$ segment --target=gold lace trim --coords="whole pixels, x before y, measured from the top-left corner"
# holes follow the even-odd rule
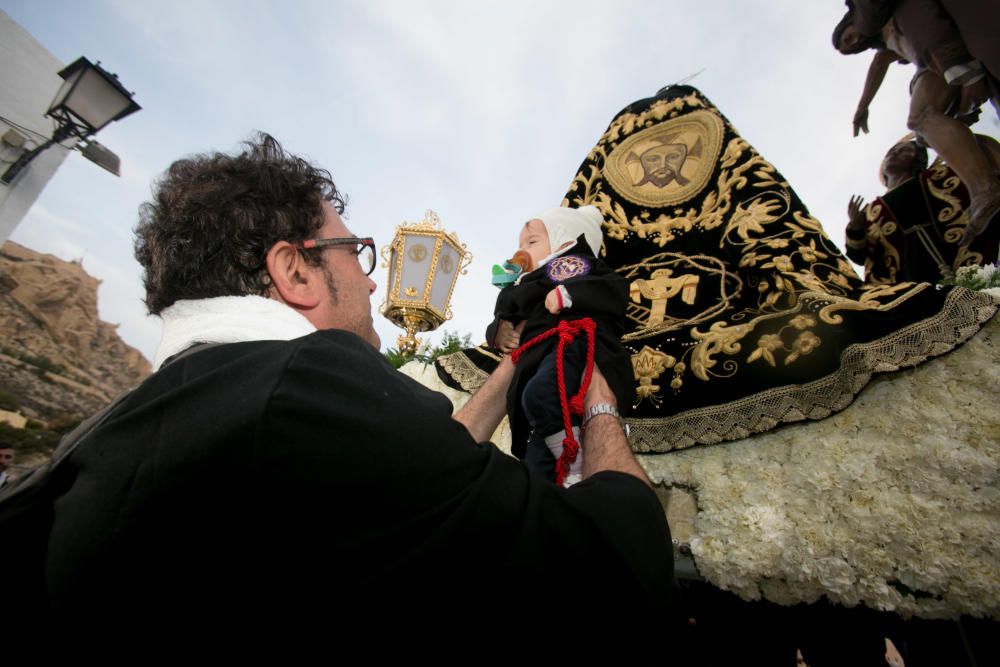
[[[448,375],[457,382],[463,390],[472,393],[478,390],[490,375],[473,364],[463,352],[457,352],[446,356],[439,357],[437,361]],[[499,361],[500,357],[486,351],[480,347],[479,351]]]
[[[847,407],[875,373],[896,371],[946,353],[972,337],[997,311],[998,304],[993,297],[956,287],[948,295],[941,312],[872,342],[849,345],[841,355],[841,366],[834,373],[809,383],[773,388],[736,401],[694,409],[665,418],[629,419],[631,445],[635,452],[667,452],[686,448],[699,444],[711,444],[744,438],[752,434],[769,430],[780,424],[810,419],[819,420]]]

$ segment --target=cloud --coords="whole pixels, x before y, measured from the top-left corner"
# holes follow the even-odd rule
[[[133,286],[107,297],[122,304],[113,318],[138,336],[155,337],[140,302],[139,270],[131,259],[131,231],[152,180],[179,156],[212,149],[229,150],[255,128],[273,132],[286,147],[330,169],[337,183],[351,195],[347,225],[385,245],[402,220],[418,220],[432,207],[476,256],[468,275],[460,278],[453,303],[455,319],[446,327],[480,335],[491,316],[496,291],[488,284],[489,266],[514,248],[518,225],[538,210],[558,204],[580,163],[619,108],[704,68],[692,83],[721,108],[745,138],[782,172],[834,239],[841,239],[847,200],[854,193],[870,198],[881,191],[875,172],[886,148],[904,133],[911,67],[894,66],[871,110],[872,134],[853,140],[850,121],[867,71],[868,56],[843,57],[830,46],[830,33],[843,11],[843,4],[787,3],[527,2],[459,3],[436,0],[361,2],[176,1],[156,4],[114,0],[89,6],[86,15],[34,14],[29,30],[44,30],[66,52],[100,52],[145,108],[102,132],[100,140],[123,157],[123,179],[114,179],[71,155],[18,232],[49,248],[58,236],[95,259],[120,270],[112,280]],[[378,270],[375,305],[384,297],[384,274]],[[379,331],[393,345],[396,333],[387,323]]]

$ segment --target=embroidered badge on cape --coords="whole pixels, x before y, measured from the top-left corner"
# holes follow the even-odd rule
[[[546,268],[548,278],[555,282],[562,282],[575,277],[586,275],[590,272],[591,268],[590,262],[585,258],[578,256],[566,256],[556,258],[550,261]]]

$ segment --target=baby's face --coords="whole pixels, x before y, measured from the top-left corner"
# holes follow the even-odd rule
[[[548,234],[544,225],[539,219],[534,219],[526,223],[519,236],[519,248],[529,254],[532,260],[532,266],[527,270],[530,271],[536,269],[544,258],[551,254],[551,248]]]

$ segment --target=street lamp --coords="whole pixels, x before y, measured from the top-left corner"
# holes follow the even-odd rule
[[[141,108],[132,98],[132,94],[122,86],[115,75],[81,57],[58,73],[64,81],[45,115],[53,118],[58,125],[51,138],[31,151],[24,152],[0,177],[0,182],[10,184],[23,169],[38,155],[53,145],[72,137],[85,140],[111,122],[128,116]]]
[[[396,340],[399,350],[405,357],[414,354],[419,343],[414,333],[434,330],[452,316],[449,304],[458,275],[465,272],[472,260],[472,256],[454,234],[441,230],[439,218],[434,211],[428,210],[422,223],[398,225],[392,244],[382,248],[382,256],[389,271],[387,295],[382,310],[384,316],[407,332]]]

